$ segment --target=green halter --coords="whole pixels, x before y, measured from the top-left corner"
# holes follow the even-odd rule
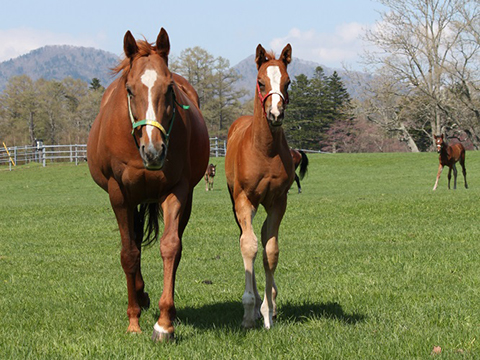
[[[150,125],[155,127],[159,129],[164,136],[165,137],[166,147],[168,147],[169,140],[170,134],[172,130],[175,118],[176,108],[174,105],[173,110],[172,118],[170,121],[170,125],[167,133],[165,129],[160,123],[155,120],[147,119],[136,121],[133,115],[131,107],[131,95],[127,93],[128,106],[129,114],[132,125],[132,131],[131,133],[134,138],[137,148],[139,147],[136,139],[134,133],[135,129],[142,126],[146,125]],[[174,103],[181,107],[185,110],[187,110],[191,107],[188,105],[179,104],[176,99],[175,94],[173,92]]]

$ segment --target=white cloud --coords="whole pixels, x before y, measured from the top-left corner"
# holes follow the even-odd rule
[[[280,53],[284,46],[288,43],[292,44],[293,52],[293,56],[306,60],[314,61],[327,66],[340,68],[344,62],[350,64],[356,62],[363,50],[363,42],[360,36],[365,32],[366,26],[359,23],[346,23],[336,27],[333,33],[319,33],[314,30],[301,31],[297,28],[292,28],[285,37],[273,39],[270,45],[275,52]]]
[[[70,34],[62,33],[56,33],[48,31],[22,27],[12,29],[0,30],[0,62],[14,58],[27,53],[38,48],[48,45],[69,45],[91,47],[95,47],[99,48],[105,37],[103,34],[99,34],[95,37],[76,37]]]

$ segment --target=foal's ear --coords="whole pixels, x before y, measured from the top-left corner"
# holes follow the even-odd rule
[[[127,31],[124,37],[124,49],[125,55],[126,57],[131,59],[138,51],[138,47],[135,39],[131,33],[130,31]]]
[[[260,69],[261,65],[267,61],[266,52],[264,48],[263,48],[261,44],[259,44],[256,49],[256,54],[255,61],[257,65],[257,70]]]
[[[170,50],[170,44],[168,35],[165,29],[162,27],[156,41],[157,52],[160,56],[164,58],[168,65],[168,57]]]
[[[280,58],[284,63],[286,67],[291,61],[292,55],[292,49],[290,44],[287,44],[283,50],[282,51]]]

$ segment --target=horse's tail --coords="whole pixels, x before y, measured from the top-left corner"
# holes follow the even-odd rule
[[[307,155],[301,150],[299,150],[300,153],[302,157],[302,160],[300,166],[300,179],[304,180],[303,179],[307,172],[308,168],[309,161]]]
[[[158,239],[159,235],[159,219],[161,215],[159,203],[151,203],[147,204],[141,204],[138,210],[135,211],[134,218],[134,226],[135,234],[141,235],[141,241],[142,245],[149,245]]]

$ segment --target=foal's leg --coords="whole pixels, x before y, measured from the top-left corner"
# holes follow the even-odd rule
[[[264,327],[268,329],[273,326],[273,317],[276,316],[276,304],[277,288],[274,279],[274,273],[277,267],[279,254],[278,239],[278,232],[280,224],[286,209],[287,200],[285,195],[281,197],[283,198],[277,199],[274,204],[267,209],[267,217],[262,228],[262,244],[264,248],[263,255],[263,262],[266,278],[265,293],[264,300],[261,307],[261,312],[264,319]]]
[[[438,170],[435,184],[434,185],[433,190],[437,190],[436,189],[438,185],[438,182],[443,169],[443,165],[441,164],[440,163]]]
[[[449,167],[448,176],[448,188],[450,191],[450,183],[451,179],[452,167]]]
[[[191,211],[191,194],[186,194],[187,190],[181,188],[168,196],[162,204],[164,220],[164,232],[160,240],[160,250],[163,261],[163,274],[164,278],[163,291],[159,302],[160,316],[154,327],[152,340],[157,341],[172,340],[174,336],[174,331],[173,322],[176,316],[176,310],[174,304],[174,290],[176,273],[181,257],[182,248],[181,237]]]
[[[457,179],[457,173],[456,164],[453,164],[454,181],[454,189],[456,189]]]
[[[258,248],[257,238],[254,233],[252,224],[256,211],[255,207],[251,204],[246,195],[242,192],[235,198],[235,212],[238,223],[241,229],[240,242],[240,246],[245,268],[245,290],[242,297],[242,301],[244,308],[244,314],[242,326],[246,328],[251,328],[255,326],[256,312],[256,304],[261,302],[256,285],[254,269],[254,264]]]
[[[466,177],[466,172],[465,161],[465,157],[463,154],[463,156],[460,160],[460,164],[462,167],[462,171],[464,179],[464,184],[466,189],[468,189],[468,187]]]
[[[134,207],[128,205],[125,200],[118,184],[114,181],[109,181],[109,192],[111,204],[115,214],[118,223],[121,239],[122,246],[121,253],[121,263],[126,277],[128,296],[128,302],[127,313],[129,320],[129,325],[127,331],[137,333],[141,332],[139,324],[139,319],[141,312],[141,305],[138,297],[139,293],[143,293],[143,279],[137,283],[141,276],[139,273],[140,269],[140,252],[136,243],[134,227]]]
[[[295,181],[297,185],[298,191],[298,193],[301,193],[302,191],[299,178],[297,174],[295,172]]]

